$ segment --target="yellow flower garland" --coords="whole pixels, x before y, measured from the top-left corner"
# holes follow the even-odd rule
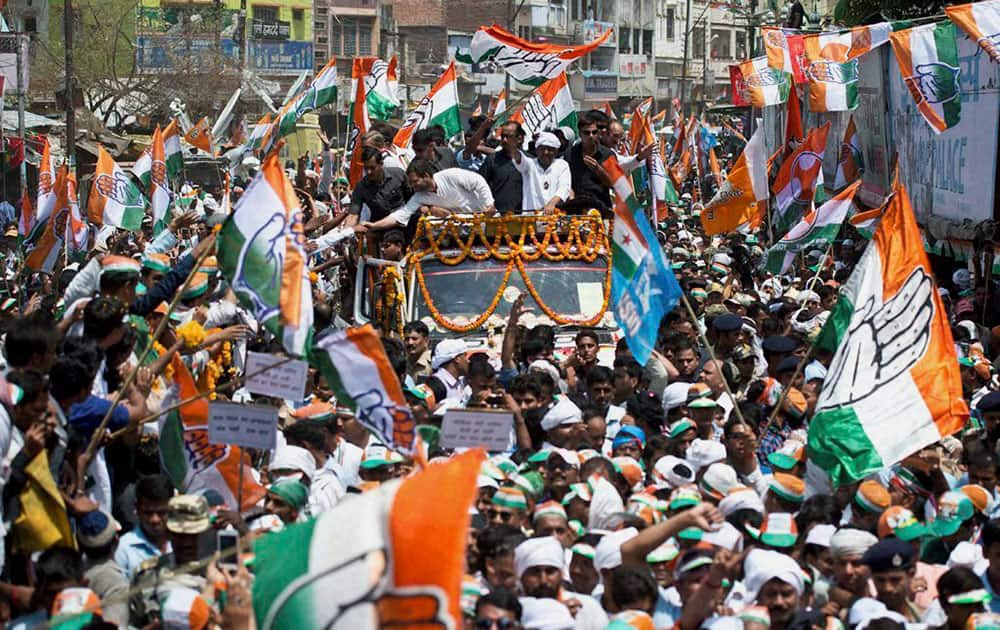
[[[387,265],[383,271],[381,287],[381,291],[374,304],[374,320],[379,323],[384,331],[396,333],[399,338],[403,338],[403,294],[397,290],[402,281],[402,277],[399,268],[393,265]]]
[[[592,326],[600,322],[608,308],[611,285],[611,251],[603,221],[598,214],[568,217],[559,214],[543,217],[518,218],[514,217],[491,218],[483,217],[453,217],[442,225],[425,217],[419,223],[413,243],[426,242],[426,247],[415,246],[409,256],[421,292],[430,314],[437,323],[449,331],[460,333],[472,331],[482,325],[495,311],[508,284],[511,273],[516,266],[529,293],[548,317],[560,325]],[[468,324],[459,324],[443,316],[433,303],[424,278],[421,261],[429,253],[439,261],[450,266],[458,265],[468,258],[479,261],[491,258],[508,263],[499,288],[485,311]],[[524,264],[544,258],[549,261],[577,260],[593,263],[602,252],[608,257],[601,308],[594,316],[581,320],[563,316],[545,304],[529,276]],[[441,251],[441,244],[449,239],[455,243],[458,254],[449,257]],[[536,224],[545,224],[544,235],[539,240]],[[509,228],[510,224],[519,224],[519,234],[515,237]],[[460,228],[468,229],[468,238],[461,237]],[[566,232],[565,239],[560,238],[559,230],[562,226]],[[490,239],[487,228],[491,228],[495,235]]]
[[[176,332],[177,337],[182,341],[183,345],[186,349],[192,350],[196,349],[204,342],[207,335],[202,325],[193,319],[177,327]]]

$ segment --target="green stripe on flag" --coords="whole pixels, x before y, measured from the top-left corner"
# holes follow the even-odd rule
[[[183,436],[183,425],[179,410],[175,410],[169,413],[159,432],[159,443],[161,458],[164,469],[172,484],[180,491],[184,490],[188,468],[186,451]]]
[[[848,406],[835,408],[818,412],[810,423],[808,435],[808,458],[830,475],[836,487],[859,479],[884,467],[884,463],[867,435],[865,430],[853,408]]]
[[[338,402],[354,410],[356,406],[354,399],[349,395],[344,387],[338,370],[331,360],[329,353],[321,348],[313,347],[312,338],[307,346],[308,363],[320,371],[329,386],[334,393]]]
[[[256,575],[252,590],[252,599],[258,627],[262,627],[264,620],[270,615],[276,615],[270,627],[299,628],[308,628],[314,625],[313,611],[322,599],[322,592],[301,581],[309,578],[310,551],[317,521],[313,519],[308,522],[290,525],[279,532],[261,537],[254,544]]]
[[[627,252],[616,243],[612,244],[612,254],[613,268],[625,278],[628,279],[632,278],[638,268],[637,262],[632,259]]]
[[[946,86],[954,83],[957,78],[949,68],[959,69],[956,33],[956,27],[951,21],[945,21],[936,25],[934,29],[934,43],[937,57],[939,62],[948,66],[947,68],[936,67],[935,73],[939,85]],[[957,88],[954,96],[951,100],[941,103],[945,122],[948,128],[952,128],[960,122],[961,112],[961,101]]]
[[[845,336],[855,309],[854,305],[848,296],[841,294],[833,308],[827,320],[817,338],[814,345],[821,349],[834,353]]]

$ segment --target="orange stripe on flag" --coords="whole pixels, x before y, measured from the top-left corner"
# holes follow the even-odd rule
[[[378,371],[380,380],[386,388],[387,393],[393,398],[393,402],[404,406],[408,404],[402,395],[401,386],[398,386],[399,379],[392,367],[388,362],[380,340],[370,323],[363,326],[348,328],[346,332],[348,338],[364,356],[375,363]],[[393,382],[397,383],[396,389],[388,386]]]
[[[962,395],[962,388],[953,339],[945,310],[935,286],[931,293],[934,310],[931,335],[927,353],[911,368],[910,373],[925,402],[942,436],[953,434],[963,427],[969,414]],[[896,295],[914,269],[920,268],[933,277],[933,272],[926,254],[905,186],[900,184],[886,207],[885,213],[873,237],[872,246],[877,246],[882,266],[883,300],[887,301]]]
[[[284,265],[282,271],[282,284],[279,301],[280,309],[280,323],[284,326],[299,326],[301,321],[301,292],[303,288],[303,271],[305,263],[296,241],[302,239],[302,229],[299,204],[293,188],[280,165],[276,150],[267,156],[262,167],[263,175],[268,185],[282,201],[284,213],[293,235],[286,241]]]

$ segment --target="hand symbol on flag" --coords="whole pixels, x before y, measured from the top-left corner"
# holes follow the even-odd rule
[[[917,65],[914,75],[905,78],[905,83],[918,104],[926,101],[931,104],[947,103],[958,97],[959,91],[959,68],[938,62]]]
[[[932,300],[933,282],[921,267],[912,272],[896,295],[881,305],[873,295],[855,310],[851,323],[843,342],[846,346],[839,349],[829,370],[827,380],[830,397],[822,396],[819,408],[849,405],[877,393],[905,375],[924,355],[930,342],[934,305]]]

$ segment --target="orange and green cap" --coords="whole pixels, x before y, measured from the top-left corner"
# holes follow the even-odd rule
[[[971,499],[961,491],[950,491],[943,494],[938,501],[937,510],[937,516],[929,526],[935,534],[942,537],[949,536],[957,532],[963,523],[973,518],[976,509]]]
[[[861,483],[853,498],[855,505],[870,513],[879,514],[883,513],[891,504],[891,498],[887,489],[879,483],[873,480],[869,480]]]
[[[891,506],[883,512],[878,521],[877,531],[880,538],[886,538],[894,536],[904,541],[909,541],[927,536],[929,532],[926,526],[918,521],[913,512],[903,506]]]
[[[164,273],[168,273],[171,269],[171,263],[169,258],[167,255],[160,253],[151,253],[144,256],[141,263],[141,268],[149,270]]]
[[[804,501],[805,487],[804,481],[800,478],[786,473],[776,472],[772,476],[769,482],[769,491],[783,499],[795,503],[801,503]]]
[[[185,290],[182,292],[181,299],[186,300],[194,299],[200,297],[206,293],[208,288],[208,277],[205,273],[196,272]]]

